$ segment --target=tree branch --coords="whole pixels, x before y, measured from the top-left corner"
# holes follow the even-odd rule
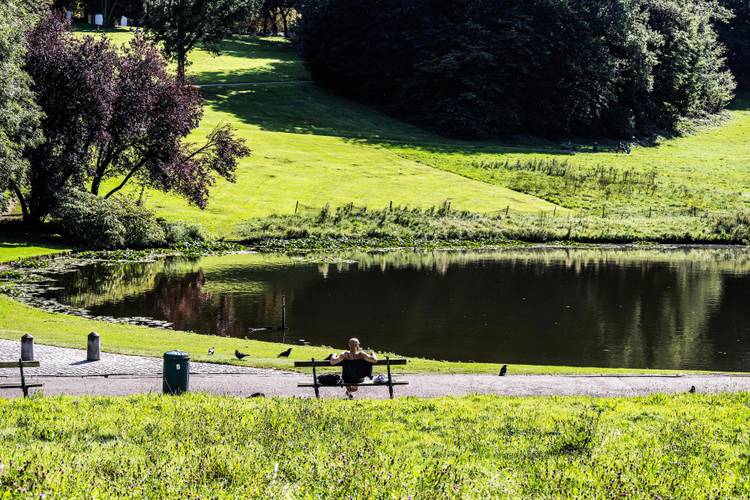
[[[22,192],[16,182],[10,179],[10,185],[11,189],[14,193],[18,199],[21,206],[23,218],[24,221],[27,221],[29,218],[28,206]]]
[[[108,193],[103,198],[107,199],[114,194],[122,189],[137,171],[141,169],[148,159],[144,158],[134,167],[130,171],[119,185],[114,188]]]

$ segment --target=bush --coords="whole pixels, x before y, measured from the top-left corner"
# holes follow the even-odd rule
[[[727,215],[715,217],[711,226],[711,231],[719,240],[732,243],[740,243],[746,245],[750,245],[750,212],[738,212]]]
[[[163,219],[157,219],[164,232],[166,244],[172,247],[175,246],[195,242],[202,242],[206,240],[205,236],[202,229],[199,225],[180,222],[170,222]]]
[[[72,190],[60,196],[52,217],[62,234],[75,244],[96,249],[139,248],[150,248],[164,246],[166,242],[165,232],[150,211],[123,197],[102,198],[82,191]]]
[[[300,38],[303,56],[314,80],[333,91],[380,107],[391,113],[460,137],[489,138],[508,134],[529,133],[551,136],[569,134],[621,136],[658,129],[673,129],[680,120],[718,112],[731,100],[734,83],[724,64],[723,52],[712,23],[726,14],[709,0],[312,0],[304,4]]]

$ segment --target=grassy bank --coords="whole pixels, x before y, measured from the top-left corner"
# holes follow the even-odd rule
[[[671,243],[747,244],[750,240],[750,219],[743,213],[695,217],[644,217],[625,219],[615,217],[577,216],[562,211],[532,215],[505,212],[489,215],[452,210],[447,202],[440,206],[427,209],[397,207],[373,210],[351,204],[333,209],[327,206],[320,210],[290,215],[277,215],[249,220],[238,225],[236,230],[237,238],[244,243],[260,250],[291,252],[320,252],[353,249],[412,247],[420,248],[443,247],[469,247],[506,246],[527,243],[568,242],[589,243],[636,243],[640,242]]]
[[[150,395],[130,398],[40,398],[0,402],[0,421],[3,429],[0,444],[0,489],[13,496],[41,496],[243,497],[462,498],[585,496],[590,497],[739,497],[750,495],[750,467],[747,459],[750,422],[749,395],[682,395],[629,399],[472,397],[424,401],[410,398],[393,401],[244,400],[196,395],[175,398]]]

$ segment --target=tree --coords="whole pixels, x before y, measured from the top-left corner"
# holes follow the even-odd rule
[[[285,37],[289,37],[289,27],[292,15],[299,10],[298,0],[264,0],[263,7],[263,32],[275,34],[279,32],[277,22],[281,21],[283,33]]]
[[[750,0],[720,0],[724,7],[730,10],[732,14],[726,18],[725,22],[721,23],[718,27],[720,38],[727,48],[728,65],[733,72],[739,83],[744,89],[750,88]]]
[[[42,125],[46,140],[25,153],[30,165],[29,221],[40,222],[55,206],[58,194],[69,188],[87,189],[93,194],[109,197],[135,179],[145,186],[181,195],[201,208],[206,206],[209,188],[217,175],[233,182],[238,159],[250,153],[243,141],[236,138],[229,126],[221,125],[209,133],[206,141],[198,146],[187,143],[185,139],[198,125],[202,114],[202,102],[198,89],[168,73],[166,62],[154,44],[137,37],[121,52],[104,37],[74,38],[60,17],[52,15],[37,25],[30,34],[25,68],[34,80],[38,103],[45,114]],[[102,192],[102,184],[108,180],[116,181],[114,187]]]
[[[24,150],[39,143],[41,139],[39,128],[41,113],[35,102],[29,77],[22,69],[26,47],[25,34],[25,27],[33,23],[33,14],[19,2],[12,0],[6,3],[0,3],[0,209],[3,205],[2,194],[10,189],[21,203],[22,210],[27,214],[27,208],[21,192],[26,183],[26,174],[28,165],[23,156]]]
[[[211,52],[219,53],[219,43],[231,34],[233,26],[249,13],[249,0],[146,0],[144,26],[150,38],[163,44],[163,49],[167,57],[177,62],[177,72],[180,78],[184,79],[187,62],[187,55],[199,44]]]
[[[680,120],[720,111],[732,97],[734,84],[726,67],[713,24],[724,13],[710,0],[307,0],[302,7],[300,39],[303,57],[315,81],[335,92],[375,105],[390,113],[455,136],[481,138],[526,132],[553,137],[569,134],[627,136],[662,129],[674,129]]]

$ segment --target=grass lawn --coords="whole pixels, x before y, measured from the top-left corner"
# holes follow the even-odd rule
[[[391,401],[246,400],[193,394],[177,397],[151,395],[125,398],[38,398],[0,402],[0,489],[12,497],[53,496],[57,497],[104,496],[173,497],[359,498],[636,497],[665,498],[725,498],[750,496],[750,416],[748,395],[681,395],[626,399],[469,397],[431,400],[408,398]]]
[[[692,135],[663,141],[653,147],[636,147],[631,155],[603,152],[594,153],[590,151],[572,154],[546,154],[542,152],[519,153],[491,145],[468,147],[436,146],[420,148],[412,145],[392,144],[387,148],[405,158],[484,182],[514,189],[549,201],[574,210],[578,213],[600,213],[603,206],[611,217],[623,216],[668,215],[686,214],[693,209],[698,213],[748,209],[750,203],[750,99],[737,99],[724,124],[705,128]],[[558,169],[551,166],[552,161],[558,162]],[[559,167],[567,163],[565,170]]]
[[[0,236],[0,263],[31,257],[35,257],[57,253],[68,250],[64,245],[45,242],[35,242],[27,240],[19,240]]]
[[[199,84],[212,83],[263,82],[295,81],[309,80],[309,76],[291,44],[285,38],[271,37],[235,36],[221,44],[219,56],[199,47],[190,54],[190,64],[187,69],[187,75]],[[135,34],[127,29],[107,29],[97,33],[107,36],[117,45],[125,45]],[[84,25],[76,25],[77,36],[97,35],[96,31],[89,29]]]

